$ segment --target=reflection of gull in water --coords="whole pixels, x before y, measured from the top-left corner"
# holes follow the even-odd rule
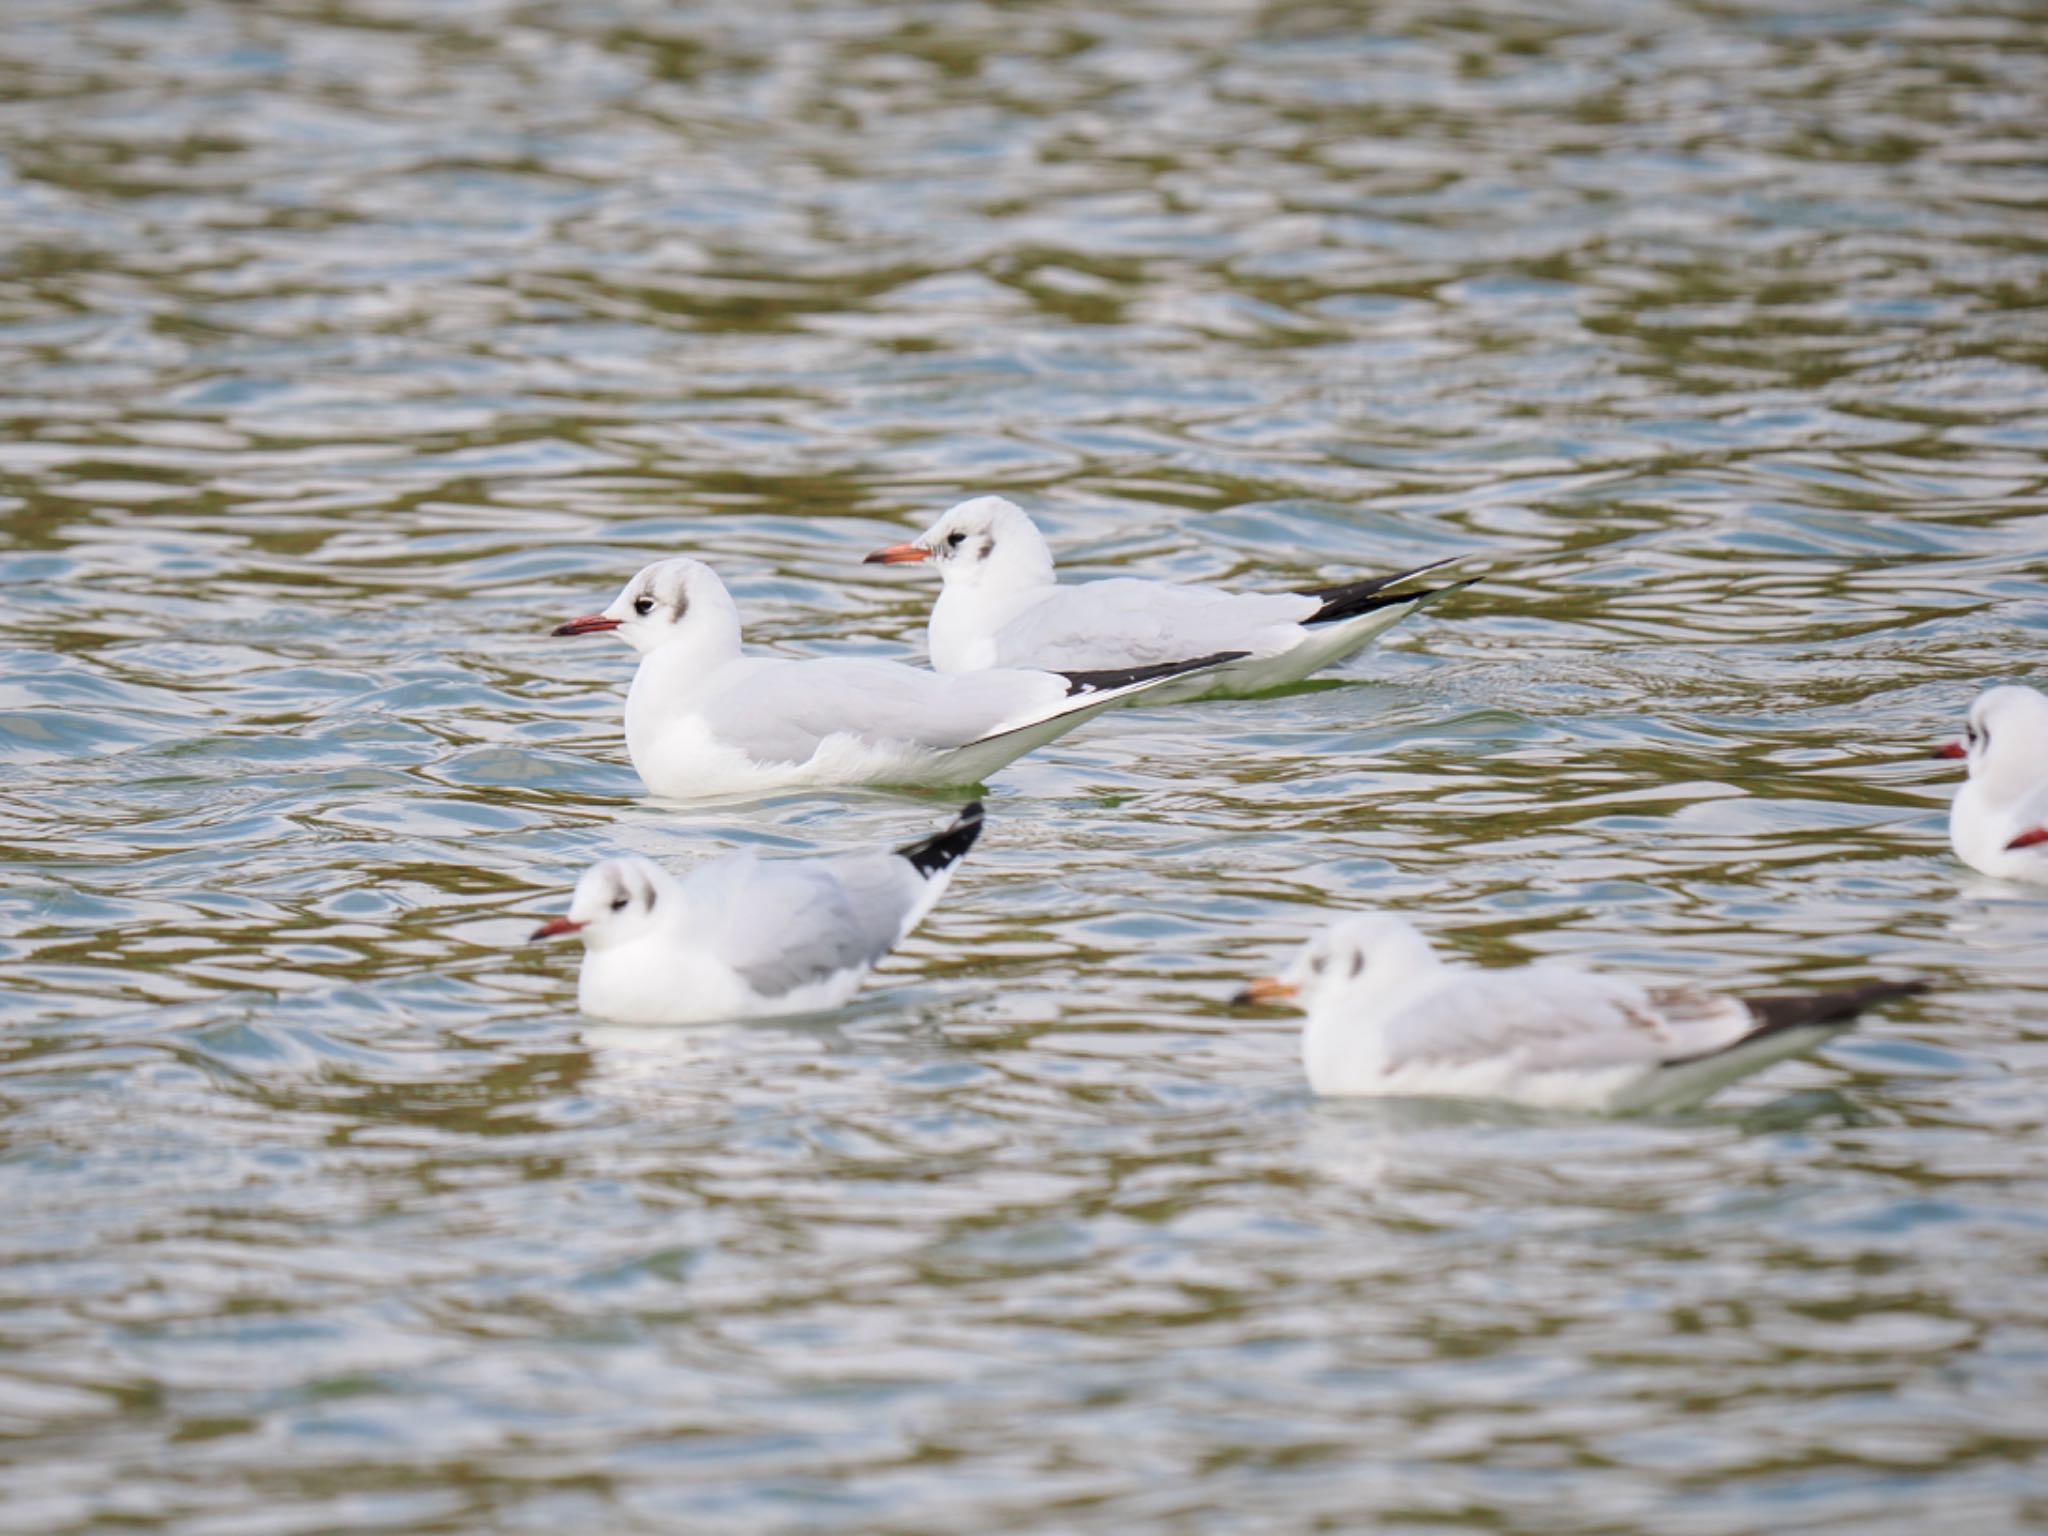
[[[1105,710],[1146,694],[1175,678],[1235,659],[1229,655],[1176,658],[1160,665],[1109,671],[998,670],[955,678],[891,661],[854,658],[791,659],[742,655],[738,611],[718,576],[697,560],[678,558],[651,564],[636,575],[607,609],[557,626],[557,636],[615,631],[642,655],[627,697],[625,726],[629,756],[649,790],[662,796],[689,798],[819,784],[970,785]]]
[[[2048,985],[2048,945],[2042,941],[2048,930],[2048,888],[1962,871],[1938,935],[1912,935],[1914,953],[1900,955],[1908,963],[1953,964],[1957,948],[1968,950],[1971,982],[1967,1007],[2010,1017],[2015,1009],[2030,1013],[2038,1010],[2040,989]]]
[[[1132,578],[1112,578],[1060,585],[1044,537],[1021,508],[1001,497],[985,496],[957,504],[916,540],[868,555],[868,564],[933,563],[944,581],[927,629],[931,666],[945,674],[991,668],[1131,668],[1223,651],[1245,652],[1244,660],[1161,688],[1155,699],[1254,693],[1292,683],[1361,650],[1371,639],[1438,598],[1472,583],[1467,581],[1436,589],[1387,590],[1448,561],[1387,576],[1299,592],[1237,593],[1215,587]]]
[[[1923,990],[1923,982],[1875,983],[1846,991],[1795,996],[1742,998],[1685,987],[1655,987],[1553,963],[1491,971],[1446,963],[1414,927],[1391,913],[1365,913],[1342,918],[1308,944],[1280,977],[1254,982],[1240,997],[1245,1001],[1298,998],[1309,1014],[1302,1050],[1311,1086],[1320,1094],[1498,1098],[1534,1107],[1624,1112],[1686,1105],[1767,1064],[1810,1047],[1870,1005]]]
[[[767,1113],[767,1123],[779,1124],[829,1105],[860,1112],[875,1108],[876,1074],[900,1071],[906,1052],[921,1054],[915,1027],[905,1015],[903,990],[864,995],[831,1012],[703,1022],[686,1027],[588,1022],[577,1034],[591,1064],[584,1097],[631,1107],[637,1112],[680,1114],[709,1126],[726,1125],[734,1114]],[[948,1052],[939,1058],[951,1066],[957,1060]]]
[[[1950,840],[1959,859],[1984,873],[2001,878],[2048,884],[2048,697],[2031,688],[2008,684],[1982,692],[1969,709],[1963,741],[1941,748],[1940,756],[1967,760],[1969,777],[1952,804],[1950,822]]]
[[[814,1056],[820,1048],[800,1031],[779,1031],[757,1022],[713,1022],[687,1029],[620,1024],[594,1024],[583,1029],[580,1039],[591,1055],[594,1069],[587,1093],[648,1108],[709,1102],[732,1108],[735,1070],[743,1069],[749,1077],[776,1061],[795,1067],[789,1056]]]
[[[592,867],[579,881],[567,915],[540,925],[534,939],[576,935],[586,948],[577,991],[579,1006],[590,1016],[626,1023],[668,1023],[802,1013],[838,1007],[851,997],[872,966],[895,947],[934,906],[981,830],[983,811],[979,802],[968,805],[949,828],[900,848],[818,859],[763,859],[749,849],[700,863],[678,880],[644,857],[611,859]]]

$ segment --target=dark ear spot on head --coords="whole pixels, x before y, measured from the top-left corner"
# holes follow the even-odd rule
[[[977,558],[986,559],[993,551],[994,542],[993,535],[983,537],[979,545]]]
[[[1349,974],[1353,979],[1360,975],[1365,965],[1365,958],[1362,952],[1354,951],[1349,970]]]

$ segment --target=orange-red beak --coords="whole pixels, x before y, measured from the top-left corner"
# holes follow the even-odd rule
[[[537,941],[577,932],[586,925],[565,916],[548,920],[534,930],[529,938],[529,942]]]
[[[1233,999],[1233,1006],[1286,1003],[1294,1001],[1298,993],[1298,987],[1274,977],[1262,977],[1249,982]]]
[[[1937,749],[1934,755],[1937,759],[1945,759],[1962,760],[1967,758],[1967,749],[1961,742],[1950,742]]]
[[[2032,846],[2048,843],[2048,827],[2038,827],[2022,832],[2006,844],[2006,851],[2011,851]]]
[[[913,543],[903,543],[879,550],[866,556],[863,564],[897,564],[922,562],[930,558],[929,551]]]
[[[550,632],[556,637],[571,636],[609,631],[619,627],[622,621],[599,614],[579,617],[559,625]]]

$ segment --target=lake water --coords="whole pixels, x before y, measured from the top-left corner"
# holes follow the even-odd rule
[[[2031,8],[1986,3],[709,5],[517,0],[9,0],[0,37],[0,1527],[21,1532],[1010,1531],[1993,1532],[2048,1525],[2048,895],[1974,877],[1945,846],[1955,766],[1928,760],[1987,681],[2040,678],[2048,625],[2048,36]],[[597,856],[855,848],[935,828],[956,798],[856,791],[677,807],[643,797],[619,736],[624,648],[546,636],[662,553],[707,558],[769,651],[919,655],[929,579],[857,563],[962,496],[995,489],[1039,515],[1072,574],[1130,570],[1277,590],[1465,553],[1488,577],[1326,681],[1273,698],[1112,715],[996,776],[988,832],[939,911],[842,1016],[669,1031],[603,1029],[574,1012],[574,954],[522,942]],[[1785,988],[1921,973],[1937,990],[1684,1116],[1615,1123],[1309,1097],[1293,1019],[1225,1006],[1334,910],[1382,902],[1484,962],[1557,955],[1734,987]]]

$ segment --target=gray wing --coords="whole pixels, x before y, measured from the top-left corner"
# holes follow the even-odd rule
[[[1756,1028],[1757,1020],[1739,1000],[1689,988],[1646,988],[1624,979],[1542,964],[1506,971],[1466,971],[1401,1013],[1386,1040],[1393,1065],[1444,1069],[1512,1055],[1533,1071],[1591,1071],[1628,1066],[1650,1067],[1710,1054],[1734,1044]]]
[[[873,741],[901,741],[933,750],[951,750],[1056,711],[1067,695],[1064,681],[1049,674],[1006,672],[944,675],[891,662],[844,658],[761,660],[739,672],[733,684],[706,700],[699,709],[719,739],[741,748],[758,762],[806,763],[826,737],[846,733]]]
[[[923,882],[905,859],[879,853],[824,860],[765,859],[743,852],[699,866],[688,879],[689,896],[709,921],[714,952],[763,996],[779,996],[853,968],[870,966],[896,946]]]
[[[1060,586],[994,634],[997,665],[1068,670],[1130,667],[1183,660],[1224,651],[1244,651],[1256,656],[1274,654],[1300,638],[1291,629],[1316,611],[1320,601],[1301,594],[1239,594],[1212,588],[1123,577]]]

